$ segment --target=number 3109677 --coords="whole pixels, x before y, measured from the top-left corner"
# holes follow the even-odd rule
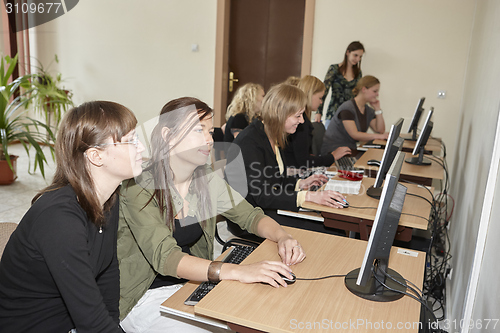
[[[17,14],[18,13],[25,13],[23,14],[32,13],[30,14],[39,13],[39,14],[46,13],[57,13],[61,6],[61,3],[28,3],[24,3],[20,4],[16,2],[15,4],[10,3],[6,3],[6,10],[8,14],[13,12]]]

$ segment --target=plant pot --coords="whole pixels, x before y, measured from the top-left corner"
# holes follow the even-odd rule
[[[11,169],[8,164],[7,160],[0,160],[0,185],[7,185],[13,183],[17,178],[17,164],[16,159],[17,161],[18,156],[12,155],[10,155],[11,162],[13,168]]]

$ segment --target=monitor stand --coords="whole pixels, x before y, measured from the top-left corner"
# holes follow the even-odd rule
[[[410,164],[426,166],[432,165],[430,160],[423,157],[424,153],[424,148],[422,148],[419,150],[419,154],[418,156],[405,159],[405,162]]]
[[[390,275],[400,283],[396,282],[390,278],[386,278],[382,273],[377,276],[378,280],[383,281],[390,289],[383,286],[375,277],[376,273],[372,273],[371,276],[365,286],[360,286],[356,284],[357,279],[359,274],[360,268],[357,268],[349,273],[345,278],[345,284],[348,290],[359,297],[369,300],[380,302],[389,302],[397,300],[403,297],[407,289],[407,285],[405,279],[397,272],[391,269],[387,269],[387,274]]]
[[[380,199],[383,187],[381,186],[377,188],[376,188],[372,185],[367,189],[366,193],[368,196],[378,200]]]
[[[417,139],[417,129],[414,129],[413,128],[411,137],[407,138],[405,136],[405,140],[408,141],[417,141],[418,137]]]

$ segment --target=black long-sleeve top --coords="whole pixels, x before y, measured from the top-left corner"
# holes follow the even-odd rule
[[[274,153],[268,138],[264,130],[264,126],[260,120],[255,120],[247,127],[234,139],[233,144],[228,151],[227,160],[227,164],[225,169],[226,177],[232,187],[239,191],[242,196],[245,196],[246,200],[254,206],[261,207],[265,212],[268,208],[273,210],[280,209],[298,211],[297,202],[297,193],[295,189],[297,178],[286,176],[286,162],[283,160],[285,172],[280,174],[279,167]],[[241,152],[243,158],[245,175],[241,174],[242,169],[237,162],[237,156]],[[243,184],[232,184],[232,181],[239,181]],[[280,150],[281,157],[284,153]],[[247,193],[242,192],[246,189]]]
[[[90,332],[123,332],[119,326],[119,272],[116,251],[118,216],[118,199],[107,216],[107,223],[102,228],[102,232],[90,221],[81,207],[71,186],[67,186],[60,189],[43,194],[32,206],[25,215],[12,235],[6,247],[0,262],[0,331],[4,333],[17,332],[35,332],[40,333],[67,332],[75,327],[79,333]]]
[[[332,154],[327,154],[323,156],[319,156],[311,155],[313,125],[305,113],[303,115],[304,119],[304,123],[298,126],[295,133],[289,135],[287,145],[284,150],[284,158],[288,166],[299,168],[304,167],[309,168],[323,166],[330,167],[335,161],[335,160]]]

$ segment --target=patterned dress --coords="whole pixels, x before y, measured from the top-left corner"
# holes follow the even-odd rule
[[[344,103],[352,98],[352,89],[354,89],[357,83],[362,76],[361,70],[357,77],[351,81],[347,81],[344,77],[339,71],[339,64],[330,65],[330,66],[326,74],[324,82],[325,86],[325,93],[322,99],[323,102],[318,109],[321,113],[323,109],[323,104],[331,87],[332,93],[330,103],[329,103],[326,115],[326,120],[330,120],[333,116],[338,107]]]

